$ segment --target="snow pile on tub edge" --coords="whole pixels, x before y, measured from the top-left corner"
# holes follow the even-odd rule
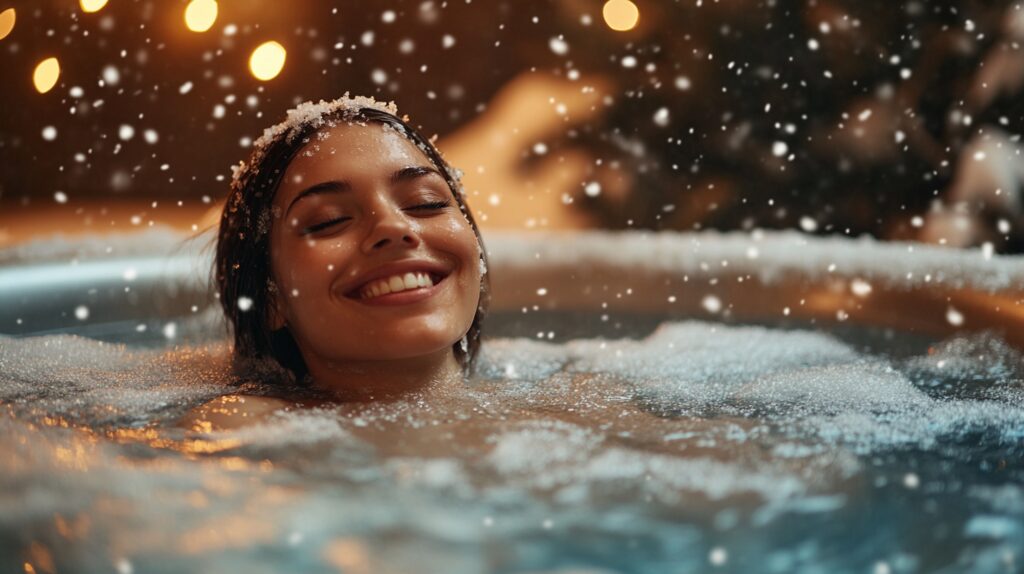
[[[751,275],[768,284],[793,275],[810,278],[856,277],[885,284],[909,287],[939,284],[960,288],[969,287],[991,291],[1020,289],[1024,282],[1024,256],[988,255],[980,249],[962,249],[907,242],[887,242],[865,237],[811,236],[796,232],[756,230],[752,232],[588,231],[538,232],[485,231],[485,241],[492,264],[503,270],[544,267],[579,268],[597,266],[636,271],[671,272],[699,277],[724,274]],[[6,265],[77,259],[109,259],[132,255],[171,255],[184,251],[201,256],[213,255],[202,247],[212,246],[216,230],[196,235],[159,226],[135,233],[54,236],[0,249],[0,265]]]
[[[489,256],[502,267],[516,269],[542,266],[584,268],[590,266],[635,271],[669,272],[697,277],[709,277],[726,274],[750,275],[767,284],[795,275],[811,279],[824,279],[830,276],[847,278],[856,277],[894,286],[909,287],[940,284],[958,288],[968,287],[991,291],[1018,289],[1024,284],[1024,257],[986,254],[983,250],[944,247],[921,243],[882,241],[868,237],[812,236],[793,231],[755,231],[751,232],[588,231],[511,233],[494,231],[485,235]]]

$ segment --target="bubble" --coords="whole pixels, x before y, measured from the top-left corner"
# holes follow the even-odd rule
[[[716,296],[712,295],[708,295],[703,298],[701,303],[703,308],[710,313],[717,313],[721,310],[722,306],[721,300]]]
[[[120,80],[120,74],[117,68],[112,65],[107,65],[102,71],[102,76],[105,83],[109,85],[117,85]]]
[[[858,278],[853,280],[852,279],[850,286],[851,292],[860,297],[865,297],[872,292],[872,286],[866,281]]]
[[[949,307],[946,314],[946,319],[948,323],[954,326],[961,326],[964,321],[964,317],[962,313],[953,307]]]
[[[568,53],[569,49],[568,43],[564,39],[563,37],[559,36],[558,37],[554,37],[549,40],[549,47],[554,54],[559,55],[564,55]]]
[[[721,547],[713,547],[709,553],[708,559],[711,564],[715,566],[722,566],[727,562],[728,558],[727,551]]]
[[[667,107],[662,107],[656,111],[653,117],[653,120],[655,124],[661,127],[665,127],[669,125],[670,118],[669,115],[669,111]]]

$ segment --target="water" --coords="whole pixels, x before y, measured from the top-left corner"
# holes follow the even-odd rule
[[[234,430],[191,428],[181,417],[210,400],[230,410],[235,395],[271,392],[259,383],[231,384],[224,343],[214,340],[161,348],[113,344],[66,335],[0,341],[0,571],[22,571],[23,562],[63,572],[283,572],[693,572],[1017,572],[1024,568],[1024,370],[1021,355],[995,335],[982,333],[937,340],[850,328],[827,333],[793,327],[636,319],[610,322],[586,339],[566,328],[553,340],[508,337],[515,329],[496,322],[484,347],[479,374],[462,389],[429,403],[414,398],[393,404],[295,406]],[[536,313],[527,332],[548,320],[566,326],[565,318]]]

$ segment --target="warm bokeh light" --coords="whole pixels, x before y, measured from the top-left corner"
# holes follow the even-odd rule
[[[636,26],[639,18],[639,11],[635,3],[629,0],[609,0],[604,4],[603,11],[603,16],[606,23],[612,30],[619,31],[626,31],[631,29]]]
[[[33,75],[33,82],[36,88],[39,93],[45,93],[52,89],[56,84],[60,74],[60,66],[56,57],[50,57],[40,62],[35,68]]]
[[[13,29],[15,22],[15,8],[10,8],[0,13],[0,40],[6,37]]]
[[[253,51],[249,61],[249,66],[252,73],[257,79],[265,81],[272,79],[278,75],[282,69],[284,65],[286,57],[286,50],[281,44],[275,41],[269,41],[262,44]]]
[[[214,0],[192,0],[185,9],[184,17],[186,25],[192,32],[204,32],[208,30],[212,27],[216,20],[218,12],[218,3]]]
[[[80,5],[83,11],[89,13],[96,12],[103,8],[107,3],[108,0],[80,0]]]

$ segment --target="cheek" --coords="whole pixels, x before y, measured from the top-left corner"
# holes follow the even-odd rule
[[[460,218],[460,221],[453,221],[447,232],[449,239],[453,246],[453,250],[458,254],[464,265],[471,270],[477,269],[479,266],[478,262],[480,258],[480,245],[476,236],[469,224]]]
[[[276,246],[272,253],[272,274],[280,292],[288,299],[292,299],[299,295],[313,293],[313,286],[325,280],[326,275],[331,272],[327,268],[327,258],[323,257],[315,247],[310,247],[303,241],[297,241],[286,245]]]

